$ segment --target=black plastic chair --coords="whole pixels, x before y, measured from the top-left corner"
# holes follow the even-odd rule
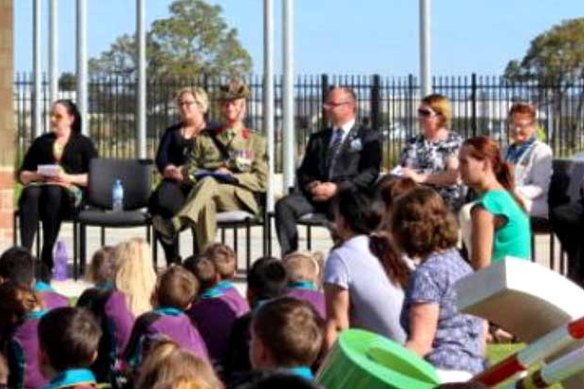
[[[217,215],[217,227],[221,232],[221,242],[225,244],[226,238],[226,230],[232,229],[233,233],[233,249],[237,254],[238,250],[238,230],[244,227],[246,235],[246,267],[245,272],[249,270],[251,263],[251,228],[255,226],[263,227],[263,247],[262,249],[265,256],[266,250],[266,235],[265,226],[261,218],[247,211],[242,210],[218,212]]]
[[[299,225],[306,226],[306,240],[307,250],[312,250],[312,227],[322,227],[328,229],[329,222],[325,214],[319,213],[308,213],[300,217],[297,223]]]
[[[147,210],[148,201],[151,193],[153,170],[153,164],[151,160],[127,159],[129,160],[97,158],[91,161],[89,170],[88,183],[87,206],[78,213],[76,220],[79,226],[79,267],[74,262],[74,271],[76,276],[83,274],[86,263],[86,226],[94,226],[101,227],[101,246],[105,245],[105,228],[128,228],[146,226],[146,239],[150,244],[152,235],[151,224],[151,218]],[[124,188],[124,211],[112,212],[112,187],[115,179],[120,179]],[[156,251],[152,252],[156,263]]]

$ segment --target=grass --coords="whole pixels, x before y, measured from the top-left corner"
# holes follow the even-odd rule
[[[513,354],[526,346],[524,343],[506,343],[504,344],[489,344],[487,347],[487,359],[490,365],[494,364]],[[542,364],[537,364],[529,369],[530,373],[540,368]],[[561,389],[564,387],[560,384],[556,384],[549,387],[555,389]]]

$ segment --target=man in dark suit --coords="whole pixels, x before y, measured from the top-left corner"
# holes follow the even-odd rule
[[[306,149],[304,158],[297,172],[298,190],[276,202],[275,212],[277,233],[283,256],[298,249],[297,221],[302,216],[309,213],[323,213],[330,220],[332,216],[330,204],[340,185],[353,186],[360,190],[369,190],[378,177],[381,163],[381,144],[378,134],[373,130],[360,126],[356,122],[357,101],[354,92],[349,88],[337,87],[330,91],[323,106],[331,127],[311,135]]]

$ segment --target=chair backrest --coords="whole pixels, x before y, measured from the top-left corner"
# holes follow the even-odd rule
[[[112,209],[112,187],[116,179],[120,179],[124,189],[124,200],[123,202],[125,210],[135,210],[147,206],[151,191],[152,186],[153,164],[151,160],[123,159],[93,158],[90,163],[88,178],[88,203],[90,206],[107,209]]]
[[[584,161],[569,159],[553,159],[553,173],[551,179],[548,195],[548,201],[550,209],[563,204],[576,201],[580,198],[580,190],[584,177]]]

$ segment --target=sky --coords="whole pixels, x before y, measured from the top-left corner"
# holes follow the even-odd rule
[[[419,73],[418,0],[294,0],[294,65],[296,74],[339,74],[401,76]],[[509,60],[522,58],[534,37],[565,20],[584,16],[584,0],[433,0],[431,4],[431,66],[433,75],[500,75]],[[87,0],[88,40],[88,57],[97,56],[108,48],[119,35],[135,32],[135,0]],[[255,73],[261,74],[263,65],[263,0],[217,0],[208,2],[221,5],[227,23],[238,30],[240,41],[252,56]],[[15,72],[27,72],[32,70],[32,0],[14,0],[15,54]],[[61,71],[75,71],[75,0],[59,0],[59,67]],[[281,0],[274,0],[274,59],[276,73],[281,73],[281,33],[282,23]],[[148,27],[153,20],[168,17],[168,7],[173,0],[146,0],[146,17]],[[43,17],[43,69],[47,69],[48,35],[48,0],[42,0],[44,6]]]

